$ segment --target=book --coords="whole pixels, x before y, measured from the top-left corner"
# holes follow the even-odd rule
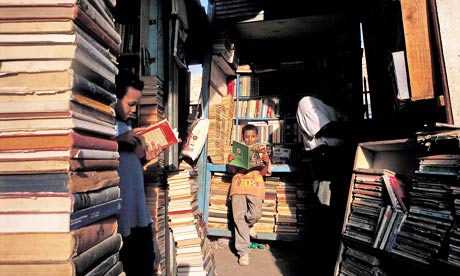
[[[107,217],[118,214],[121,209],[121,198],[116,199],[93,206],[74,212],[0,212],[0,233],[14,233],[37,232],[68,232],[90,224]]]
[[[390,220],[393,211],[392,207],[389,205],[385,206],[387,207],[381,207],[384,208],[384,212],[382,217],[380,221],[379,222],[377,230],[375,236],[374,240],[373,245],[374,248],[378,248],[381,241],[383,235],[385,231],[388,226],[389,218]]]
[[[121,234],[117,233],[92,247],[86,251],[74,257],[71,261],[75,267],[75,275],[84,275],[96,267],[102,262],[111,256],[118,253],[121,248],[123,244]],[[114,265],[116,262],[113,262]]]
[[[0,135],[0,151],[35,150],[37,151],[42,150],[55,150],[72,148],[77,149],[88,149],[112,151],[118,151],[118,146],[117,142],[109,139],[104,139],[84,133],[68,129],[70,130],[65,130],[55,133],[44,133],[40,134],[26,133],[16,135],[6,136]]]
[[[389,197],[394,208],[401,208],[406,214],[408,211],[405,201],[406,195],[406,188],[404,183],[394,175],[387,174],[383,174],[383,178],[385,186],[387,189]]]
[[[114,55],[91,35],[80,27],[73,25],[71,32],[61,33],[0,33],[0,44],[5,46],[12,45],[19,45],[23,46],[34,45],[57,45],[74,44],[88,56],[96,59],[105,66],[113,73],[117,74],[118,70],[116,66],[116,56]]]
[[[90,117],[74,111],[69,111],[62,114],[54,113],[55,116],[51,113],[44,117],[40,118],[9,118],[0,120],[0,129],[5,132],[16,133],[26,131],[41,130],[74,129],[102,135],[108,138],[116,135],[115,126]]]
[[[232,152],[235,156],[235,159],[230,162],[230,165],[243,168],[248,170],[257,167],[263,166],[263,162],[261,157],[259,153],[266,148],[262,145],[256,144],[249,146],[246,145],[237,141],[233,141],[232,146]]]
[[[5,246],[0,246],[0,263],[27,263],[66,262],[76,255],[80,254],[85,251],[116,233],[117,229],[117,220],[115,216],[107,218],[69,232],[61,233],[44,233],[40,232],[34,233],[4,233],[0,234],[0,243]]]
[[[76,98],[80,103],[87,102],[86,106],[93,102],[79,98],[78,94],[82,94],[87,96],[95,101],[96,100],[108,105],[112,104],[116,102],[116,96],[105,89],[93,83],[87,79],[75,73],[72,69],[62,71],[30,73],[4,74],[0,75],[0,90],[1,102],[12,102],[19,101],[23,102],[40,100],[45,101],[56,101],[68,99],[68,100]],[[92,107],[96,104],[91,104]]]
[[[70,1],[71,3],[59,3],[43,5],[39,5],[34,1],[24,2],[20,4],[14,1],[10,5],[0,6],[0,19],[3,20],[48,20],[54,20],[73,19],[76,23],[87,31],[91,33],[102,43],[109,47],[114,53],[119,54],[120,50],[121,37],[108,21],[104,19],[91,4],[89,4],[88,0],[80,0]]]
[[[143,142],[146,144],[154,143],[162,149],[165,149],[175,144],[179,143],[178,135],[176,131],[172,129],[167,119],[164,119],[147,127],[139,133],[137,133],[143,137]]]
[[[123,268],[123,264],[119,261],[114,265],[104,274],[102,275],[107,276],[118,276],[122,274],[122,272],[124,276]]]
[[[51,173],[45,174],[41,173],[35,174],[0,174],[0,190],[4,193],[20,193],[18,192],[43,193],[49,192],[56,193],[74,193],[83,192],[100,189],[106,187],[114,186],[119,184],[119,177],[117,171],[113,170],[114,171],[89,171],[79,172]]]
[[[114,266],[118,263],[120,263],[119,252],[114,253],[114,254],[109,256],[101,261],[93,268],[84,275],[90,276],[93,276],[104,275]]]

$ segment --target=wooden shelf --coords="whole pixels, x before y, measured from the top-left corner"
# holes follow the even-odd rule
[[[289,241],[299,241],[303,238],[299,235],[280,234],[270,233],[258,233],[256,237],[256,239],[263,240],[268,240]],[[228,230],[208,229],[208,236],[230,237],[232,237],[232,233]]]
[[[287,164],[272,164],[271,167],[272,174],[274,172],[292,172],[296,170],[296,168],[291,165]],[[210,163],[207,166],[207,170],[213,172],[226,172],[226,166],[224,165],[214,165]]]

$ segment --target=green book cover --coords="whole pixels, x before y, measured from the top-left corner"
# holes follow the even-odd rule
[[[229,163],[231,165],[248,169],[259,166],[263,166],[263,161],[259,154],[261,148],[261,144],[256,144],[249,146],[246,145],[237,141],[233,141],[232,148],[232,153],[237,157]]]

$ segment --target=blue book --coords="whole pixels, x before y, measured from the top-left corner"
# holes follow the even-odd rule
[[[71,214],[70,219],[70,230],[74,230],[90,224],[97,221],[119,213],[121,209],[121,201],[122,203],[121,197],[117,199],[113,200],[100,204],[80,210]]]

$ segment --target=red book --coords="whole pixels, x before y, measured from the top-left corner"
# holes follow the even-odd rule
[[[166,119],[164,119],[156,123],[147,127],[139,133],[143,138],[145,143],[148,144],[152,142],[159,146],[163,149],[167,148],[172,145],[177,144],[179,141],[177,137],[176,133],[171,127],[169,123]]]

